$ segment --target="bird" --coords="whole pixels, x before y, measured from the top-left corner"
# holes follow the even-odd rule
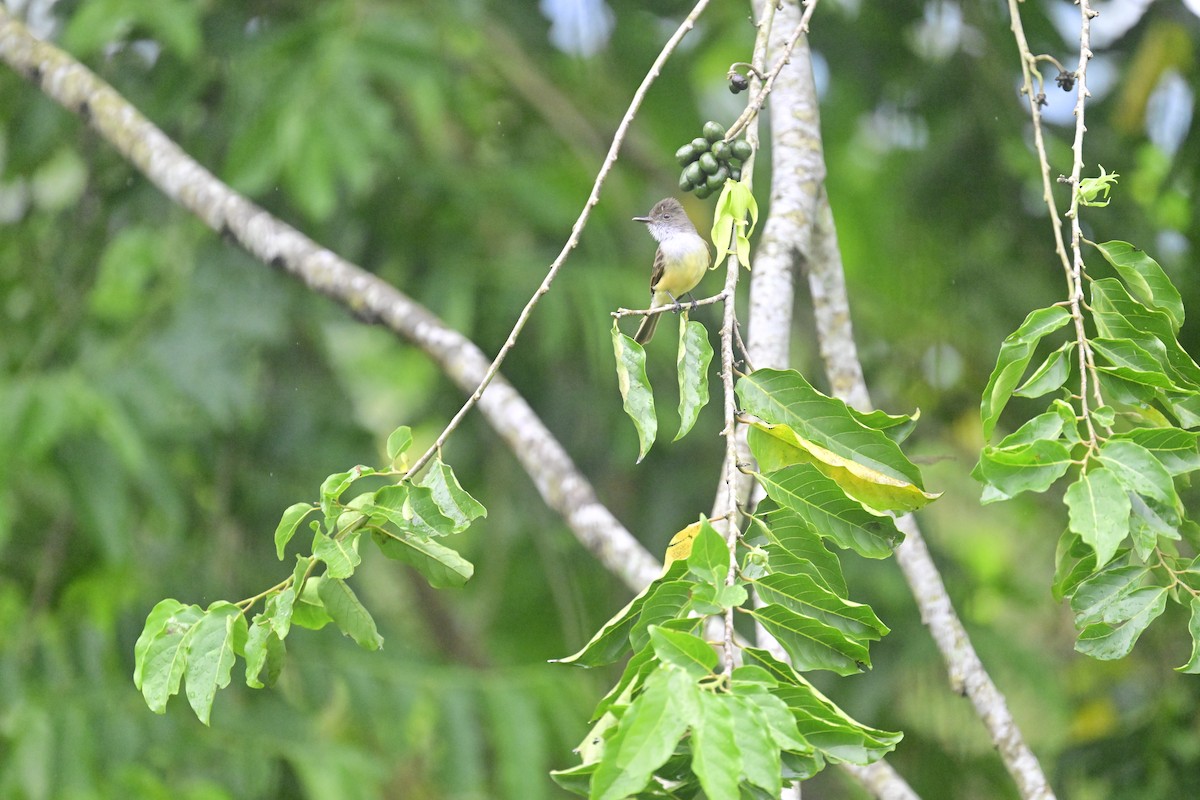
[[[654,259],[650,283],[652,309],[671,304],[678,306],[678,299],[696,287],[711,264],[711,256],[707,243],[699,234],[678,200],[673,197],[668,197],[655,204],[647,216],[633,217],[633,221],[644,222],[659,245]],[[650,314],[644,318],[633,338],[639,345],[645,345],[652,339],[660,314]]]

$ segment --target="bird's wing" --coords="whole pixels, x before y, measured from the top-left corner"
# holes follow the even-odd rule
[[[650,291],[653,296],[656,286],[663,277],[665,269],[664,263],[665,259],[661,246],[656,252],[650,282]]]

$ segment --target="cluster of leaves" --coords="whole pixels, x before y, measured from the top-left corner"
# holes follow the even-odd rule
[[[579,652],[560,661],[592,668],[632,655],[619,681],[597,706],[576,767],[553,773],[562,787],[589,798],[660,797],[778,797],[784,782],[807,779],[831,762],[871,763],[895,747],[902,735],[870,728],[852,719],[802,677],[803,670],[827,670],[846,676],[870,667],[868,645],[889,631],[868,606],[850,601],[840,563],[825,541],[874,559],[888,556],[903,537],[889,513],[921,506],[936,497],[922,490],[920,474],[897,446],[914,424],[912,417],[861,413],[816,391],[795,371],[760,370],[742,378],[736,387],[743,411],[752,421],[750,444],[763,472],[758,476],[768,495],[739,551],[739,564],[733,575],[727,543],[705,519],[679,533],[670,550],[664,574],[614,617]],[[743,646],[733,658],[738,666],[721,671],[717,650],[703,638],[706,621],[732,609],[771,633],[788,654],[790,666],[763,649]],[[749,604],[751,587],[760,603]]]
[[[393,432],[386,443],[391,466],[380,470],[362,466],[328,476],[321,486],[319,503],[297,503],[285,511],[275,533],[276,554],[283,560],[286,547],[308,516],[321,515],[309,523],[314,536],[310,555],[299,555],[291,576],[256,597],[237,603],[219,600],[204,609],[169,598],[159,602],[150,613],[135,647],[134,682],[153,711],[164,714],[169,697],[177,694],[183,682],[188,701],[199,719],[207,726],[216,691],[229,685],[236,656],[245,660],[245,682],[253,689],[273,684],[283,667],[285,641],[293,624],[317,631],[331,622],[366,650],[377,650],[383,642],[372,617],[347,582],[361,562],[360,541],[367,532],[384,556],[412,565],[434,588],[460,587],[473,575],[473,565],[435,539],[464,531],[476,519],[487,514],[484,508],[460,486],[451,468],[438,457],[420,481],[407,478],[404,455],[413,442],[410,428],[402,427]],[[386,485],[342,502],[341,497],[355,482],[372,477],[389,479]],[[261,600],[264,608],[247,623],[247,612]]]
[[[633,421],[639,437],[639,463],[649,451],[657,436],[657,420],[652,389],[646,370],[646,354],[644,348],[632,338],[621,332],[615,320],[611,332],[619,387],[622,397],[625,411]],[[688,320],[684,311],[680,314],[679,343],[677,363],[680,427],[674,439],[679,440],[689,432],[695,423],[701,410],[709,402],[708,371],[713,355],[706,328],[700,323]]]
[[[973,475],[984,484],[983,503],[1007,499],[1026,491],[1044,492],[1070,472],[1075,476],[1065,493],[1070,525],[1059,541],[1054,589],[1058,598],[1069,598],[1079,634],[1075,649],[1099,659],[1116,659],[1128,654],[1143,631],[1165,610],[1168,598],[1190,608],[1193,651],[1182,671],[1200,673],[1200,563],[1194,555],[1200,544],[1200,529],[1187,516],[1176,486],[1200,467],[1200,433],[1190,430],[1200,426],[1200,368],[1177,341],[1185,313],[1179,293],[1154,258],[1124,241],[1093,245],[1119,276],[1090,280],[1087,310],[1095,332],[1090,335],[1062,304],[1036,310],[1003,343],[981,405],[984,434],[991,438],[1000,414],[1012,396],[1035,398],[1055,394],[1047,409],[999,441],[984,448]],[[1076,333],[1044,359],[1022,383],[1040,341],[1074,322]]]
[[[727,141],[725,127],[715,121],[707,121],[703,127],[701,136],[682,146],[675,153],[676,160],[683,169],[678,184],[681,191],[694,193],[700,199],[706,198],[725,185],[726,180],[741,181],[741,165],[753,155],[753,148],[746,139]]]

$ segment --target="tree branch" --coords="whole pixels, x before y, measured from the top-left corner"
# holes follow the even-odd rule
[[[821,238],[819,212],[830,212],[824,198],[825,167],[820,127],[819,108],[807,35],[799,35],[791,44],[790,65],[776,74],[770,104],[772,168],[769,212],[755,253],[749,293],[748,340],[749,357],[756,367],[787,368],[790,364],[790,339],[794,308],[796,262],[829,257],[824,245],[837,249],[836,238]],[[918,796],[885,760],[866,767],[838,765],[879,800],[917,800]],[[796,2],[784,2],[776,12],[776,25],[768,50],[770,59],[788,47],[786,31],[807,29],[807,19]],[[760,626],[757,631],[758,642],[786,661],[788,657],[775,640]],[[745,445],[744,427],[739,440]],[[843,283],[840,296],[846,298]]]
[[[870,409],[870,399],[853,336],[847,291],[832,213],[824,188],[825,169],[821,145],[817,100],[805,41],[796,45],[799,65],[779,73],[772,104],[774,170],[770,212],[756,256],[751,291],[750,357],[759,366],[788,364],[788,341],[777,333],[791,331],[793,264],[797,259],[804,269],[812,296],[820,353],[834,395],[863,410]],[[955,613],[947,593],[912,515],[899,521],[907,537],[896,553],[898,562],[947,665],[952,687],[970,697],[1024,797],[1049,797],[1046,781],[1007,709],[1004,699],[986,672]],[[879,797],[914,796],[910,788],[889,768],[854,770],[853,774]],[[785,2],[778,13],[782,20],[800,14],[797,4]]]
[[[230,189],[189,156],[106,83],[61,50],[36,39],[0,5],[0,58],[66,109],[82,117],[169,198],[255,257],[339,304],[364,321],[380,324],[424,350],[464,392],[480,386],[490,362],[477,346],[393,286],[322,247]],[[480,410],[494,430],[507,442],[548,505],[562,516],[578,540],[628,586],[638,591],[660,574],[661,565],[597,499],[591,486],[519,393],[504,379],[496,378],[479,399]]]

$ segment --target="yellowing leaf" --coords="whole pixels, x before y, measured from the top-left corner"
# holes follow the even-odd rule
[[[748,269],[750,268],[749,253],[749,238],[757,224],[758,216],[758,208],[755,198],[747,185],[739,181],[727,180],[716,205],[711,238],[717,250],[713,268],[720,264],[727,255],[735,252],[741,264]]]
[[[882,512],[908,512],[920,508],[939,497],[940,493],[928,493],[909,482],[899,479],[837,454],[799,435],[787,425],[773,425],[760,421],[753,421],[751,435],[757,432],[776,441],[774,447],[763,447],[761,440],[754,449],[760,456],[760,469],[766,473],[796,463],[810,463],[823,474],[837,483],[844,492],[871,510]],[[769,454],[769,463],[764,463],[764,454]]]
[[[664,561],[664,573],[673,562],[686,559],[690,556],[695,538],[701,530],[702,522],[698,521],[686,527],[675,534],[670,541],[666,549]]]

